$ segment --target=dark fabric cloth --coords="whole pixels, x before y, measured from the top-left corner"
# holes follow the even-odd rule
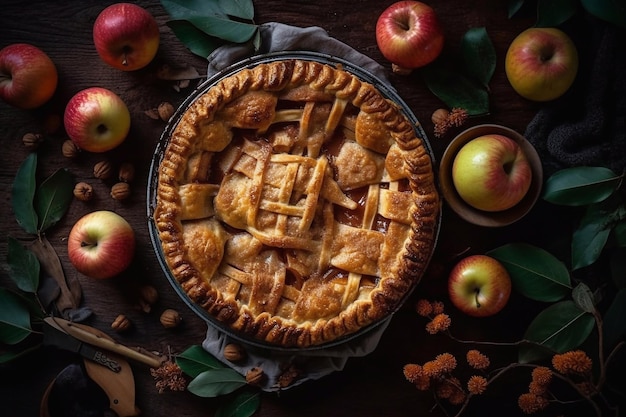
[[[565,95],[543,107],[529,124],[525,133],[526,138],[535,146],[542,160],[546,177],[563,168],[579,166],[601,166],[610,168],[617,174],[621,174],[626,168],[626,53],[626,33],[624,29],[586,15],[572,27],[570,33],[577,46],[579,54],[579,72],[573,85]]]

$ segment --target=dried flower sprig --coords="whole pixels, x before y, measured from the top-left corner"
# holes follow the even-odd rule
[[[161,394],[167,390],[174,391],[185,391],[187,384],[187,382],[180,367],[175,363],[171,361],[166,361],[158,368],[151,368],[150,370],[151,376],[156,380],[155,384],[158,391]]]
[[[451,127],[459,127],[465,124],[469,117],[468,113],[465,109],[457,108],[453,108],[449,111],[445,109],[439,109],[434,112],[432,118],[434,125],[434,135],[438,138],[443,137]]]

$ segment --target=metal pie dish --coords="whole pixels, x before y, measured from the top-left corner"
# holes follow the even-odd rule
[[[226,68],[200,84],[180,105],[168,122],[159,140],[152,158],[149,173],[147,191],[147,216],[150,239],[163,273],[177,294],[194,313],[225,335],[250,347],[268,351],[301,353],[339,347],[350,342],[357,343],[383,329],[388,320],[395,312],[352,333],[328,342],[303,348],[299,347],[283,347],[237,332],[210,314],[188,296],[170,270],[165,259],[158,231],[153,217],[156,206],[159,168],[172,133],[189,107],[208,90],[221,80],[245,68],[251,68],[263,63],[293,59],[313,61],[338,67],[351,73],[360,79],[375,86],[385,98],[395,102],[414,128],[416,136],[422,139],[424,146],[430,157],[434,170],[435,158],[425,133],[409,107],[399,96],[396,91],[385,82],[371,73],[345,60],[316,52],[297,52],[283,52],[260,55],[245,59]],[[440,226],[441,214],[439,212],[434,239],[430,256],[436,246]],[[418,283],[417,279],[411,290],[406,293],[402,301],[398,303],[396,310],[406,301]]]

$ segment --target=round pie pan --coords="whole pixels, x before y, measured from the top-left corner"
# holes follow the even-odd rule
[[[170,137],[186,110],[201,96],[219,81],[245,68],[251,68],[263,63],[293,59],[314,61],[342,68],[364,81],[374,85],[381,93],[385,97],[396,103],[413,126],[418,137],[422,138],[425,147],[431,158],[434,170],[435,161],[431,146],[419,122],[406,103],[402,100],[394,89],[373,74],[345,60],[325,54],[314,52],[298,51],[294,52],[280,52],[254,56],[238,62],[224,69],[202,83],[185,99],[175,112],[166,126],[157,145],[151,161],[148,179],[147,200],[147,212],[149,235],[160,265],[166,277],[179,296],[188,306],[197,315],[226,335],[240,342],[252,347],[274,351],[297,352],[325,349],[338,346],[372,334],[378,330],[393,313],[353,333],[329,342],[304,348],[294,347],[284,347],[260,340],[237,332],[218,320],[193,301],[184,291],[168,267],[162,250],[158,232],[153,218],[154,210],[156,206],[156,193],[158,182],[158,170]],[[404,299],[398,305],[398,309],[410,294],[412,290],[405,294]],[[436,245],[437,235],[431,253]],[[440,228],[438,223],[436,235]],[[440,214],[437,221],[440,222]]]

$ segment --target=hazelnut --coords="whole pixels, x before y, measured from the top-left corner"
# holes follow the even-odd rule
[[[155,287],[149,285],[145,285],[140,288],[140,293],[139,308],[146,313],[150,312],[153,305],[157,302],[158,298],[158,293]]]
[[[246,380],[247,383],[251,385],[260,385],[264,382],[265,376],[264,372],[261,367],[253,367],[247,371],[245,376]]]
[[[129,183],[130,181],[131,183],[134,178],[135,173],[135,169],[134,166],[130,163],[126,162],[127,163],[122,163],[119,169],[118,176],[118,177],[120,181]]]
[[[103,180],[110,178],[112,174],[112,166],[111,162],[107,160],[103,160],[95,164],[93,171],[95,178]]]
[[[166,328],[174,328],[178,326],[181,322],[182,318],[179,313],[175,310],[171,309],[167,309],[162,312],[160,317],[160,321],[162,325]]]
[[[225,359],[231,362],[238,362],[243,360],[246,356],[246,351],[239,345],[234,343],[230,343],[225,346],[223,350],[223,354]]]
[[[62,153],[65,157],[70,158],[74,158],[79,154],[80,150],[72,140],[68,139],[66,140],[65,140],[62,146]]]
[[[78,182],[75,186],[73,193],[76,198],[81,201],[90,201],[93,196],[93,188],[90,184],[83,182]]]
[[[431,122],[432,120],[433,124],[438,125],[445,123],[448,119],[450,113],[447,109],[441,108],[434,111],[431,117]]]
[[[121,201],[122,200],[126,200],[130,195],[130,187],[128,183],[122,182],[118,182],[112,186],[110,194],[113,199]]]
[[[27,133],[23,136],[22,140],[27,150],[32,151],[36,150],[43,141],[44,139],[43,135],[36,133]]]
[[[157,109],[159,116],[162,120],[166,122],[170,119],[174,112],[174,108],[172,104],[168,102],[163,102],[161,103],[160,103]]]
[[[125,315],[121,314],[116,317],[116,319],[112,322],[111,327],[111,329],[117,332],[122,332],[128,330],[131,326],[131,322]]]

